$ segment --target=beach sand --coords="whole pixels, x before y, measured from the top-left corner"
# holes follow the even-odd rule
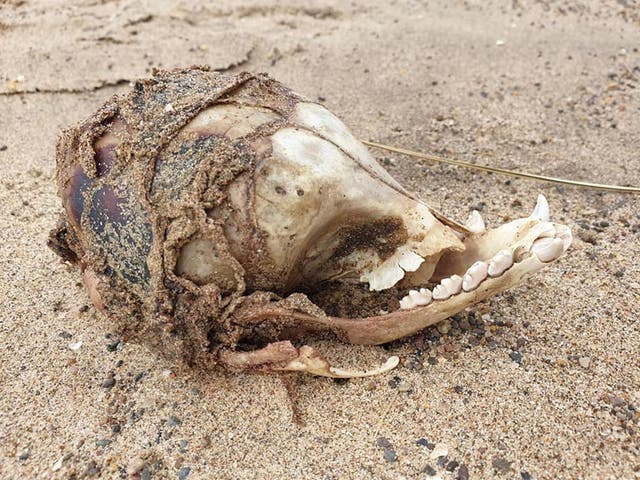
[[[212,2],[9,0],[0,5],[0,478],[338,479],[491,478],[522,479],[640,479],[640,197],[489,175],[376,151],[375,156],[398,180],[447,215],[464,222],[471,208],[479,208],[490,226],[528,214],[539,192],[548,196],[553,219],[571,226],[576,240],[567,255],[521,285],[420,334],[384,347],[351,346],[327,341],[314,341],[337,366],[370,366],[398,354],[402,365],[384,376],[338,382],[316,377],[234,374],[220,370],[202,374],[167,362],[138,345],[118,341],[112,323],[92,307],[77,270],[64,266],[45,243],[61,209],[54,182],[56,139],[61,129],[84,119],[114,93],[127,92],[131,80],[149,76],[152,68],[208,64],[223,71],[264,71],[339,115],[358,137],[469,161],[549,175],[617,184],[640,185],[640,8],[633,2],[556,1],[309,2],[254,0]]]

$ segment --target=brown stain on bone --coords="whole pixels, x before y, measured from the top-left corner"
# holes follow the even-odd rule
[[[388,258],[396,251],[397,247],[407,242],[408,236],[407,230],[402,219],[398,217],[385,217],[364,223],[355,223],[341,227],[336,234],[340,241],[331,258],[332,259],[345,257],[357,250],[368,249],[374,250],[383,261]]]

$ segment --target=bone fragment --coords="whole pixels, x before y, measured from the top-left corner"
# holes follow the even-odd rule
[[[389,371],[396,367],[399,363],[399,357],[395,356],[389,357],[385,363],[373,369],[365,371],[355,371],[332,367],[328,362],[317,350],[310,346],[304,345],[298,350],[299,354],[298,357],[288,362],[284,367],[276,368],[273,370],[293,371],[310,373],[315,375],[334,378],[358,378],[378,375]]]

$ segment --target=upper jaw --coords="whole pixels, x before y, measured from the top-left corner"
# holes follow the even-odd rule
[[[412,290],[400,300],[400,305],[403,310],[426,306],[432,301],[444,301],[461,293],[472,292],[479,288],[492,294],[513,286],[529,275],[562,256],[571,245],[572,237],[570,229],[564,225],[551,222],[547,202],[543,196],[539,196],[537,204],[531,216],[513,221],[496,228],[471,234],[463,240],[465,247],[464,251],[447,253],[440,258],[430,282],[439,282],[432,291],[425,289],[423,284],[419,290]],[[450,315],[455,313],[454,309],[463,304],[466,296],[452,303]],[[501,278],[510,270],[515,270],[505,278]]]

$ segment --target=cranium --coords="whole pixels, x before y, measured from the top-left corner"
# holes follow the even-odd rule
[[[126,336],[200,364],[222,364],[231,368],[265,371],[303,371],[332,377],[369,375],[393,368],[399,359],[393,357],[377,370],[354,372],[333,368],[314,348],[304,345],[305,335],[333,335],[342,341],[363,344],[380,344],[412,334],[517,283],[559,257],[572,243],[569,228],[550,222],[547,202],[541,195],[532,215],[487,231],[479,213],[474,211],[465,226],[447,218],[407,191],[384,170],[339,119],[322,106],[301,97],[265,75],[224,76],[198,68],[156,73],[151,80],[136,82],[130,95],[113,98],[85,122],[64,132],[59,142],[57,180],[65,211],[58,228],[53,231],[50,244],[65,259],[80,266],[93,304],[117,322]],[[373,302],[377,295],[397,295],[391,313],[360,318],[330,316],[308,298],[320,298],[323,307],[331,307],[331,292],[338,284],[345,290],[368,288]]]

